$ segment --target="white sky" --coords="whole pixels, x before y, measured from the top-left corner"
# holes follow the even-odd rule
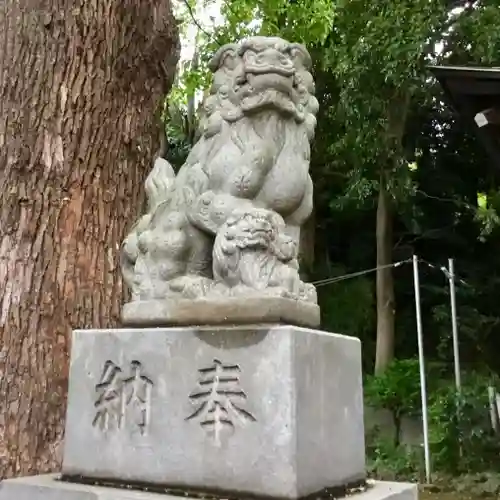
[[[196,21],[205,29],[209,32],[212,26],[221,24],[224,21],[220,11],[222,0],[212,0],[209,2],[202,0],[197,0],[197,6],[195,13]],[[182,46],[181,53],[181,62],[191,60],[193,55],[195,46],[194,42],[198,28],[194,22],[190,22],[186,34],[181,37],[181,42]],[[185,5],[184,0],[176,0],[176,3],[179,4],[181,9],[185,10]],[[210,3],[204,7],[202,3]]]

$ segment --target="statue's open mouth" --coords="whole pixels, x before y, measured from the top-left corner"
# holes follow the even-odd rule
[[[265,108],[270,109],[275,109],[287,115],[291,115],[298,121],[303,121],[303,113],[298,109],[299,103],[299,97],[294,76],[294,71],[289,71],[285,68],[281,68],[271,67],[272,71],[264,72],[263,66],[259,66],[259,72],[247,71],[244,79],[237,83],[237,88],[236,92],[239,96],[241,108],[245,113],[256,112]]]
[[[255,94],[256,93],[272,89],[287,95],[292,99],[294,96],[294,88],[293,73],[290,75],[285,75],[275,72],[270,72],[266,73],[247,73],[247,81]]]

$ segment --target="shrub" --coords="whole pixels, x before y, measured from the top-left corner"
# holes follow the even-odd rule
[[[488,387],[491,378],[474,375],[470,375],[462,386],[460,393],[456,391],[454,384],[449,384],[438,391],[432,396],[429,407],[429,420],[431,452],[435,469],[453,473],[470,472],[495,469],[500,465],[500,448],[499,437],[492,430],[489,414]]]
[[[409,359],[405,360],[394,360],[381,375],[367,377],[364,390],[365,396],[365,401],[371,406],[378,409],[385,409],[391,412],[395,430],[393,445],[398,446],[401,439],[401,426],[403,417],[415,414],[420,411],[420,392],[419,369],[418,359]]]
[[[420,481],[423,468],[423,452],[420,446],[396,445],[393,440],[374,437],[372,445],[367,447],[367,471],[370,476],[385,480],[394,481],[398,480],[411,481]]]

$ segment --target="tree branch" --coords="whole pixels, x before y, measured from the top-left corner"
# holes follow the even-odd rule
[[[207,37],[211,38],[212,34],[211,36],[204,28],[197,19],[190,4],[188,0],[183,0],[183,2],[187,8],[189,14],[193,22],[198,28],[200,31],[204,33]]]

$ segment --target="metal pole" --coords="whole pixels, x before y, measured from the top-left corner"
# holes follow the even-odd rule
[[[422,413],[424,445],[426,480],[428,484],[431,482],[431,473],[430,458],[427,410],[427,398],[425,372],[422,325],[421,313],[420,294],[418,259],[414,254],[413,259],[414,284],[417,328],[418,350],[420,374]]]
[[[456,309],[455,277],[454,270],[454,261],[450,257],[449,262],[448,276],[450,291],[450,299],[451,305],[452,325],[453,349],[454,360],[455,381],[457,392],[460,392],[461,386],[460,363],[458,336],[457,314]]]

